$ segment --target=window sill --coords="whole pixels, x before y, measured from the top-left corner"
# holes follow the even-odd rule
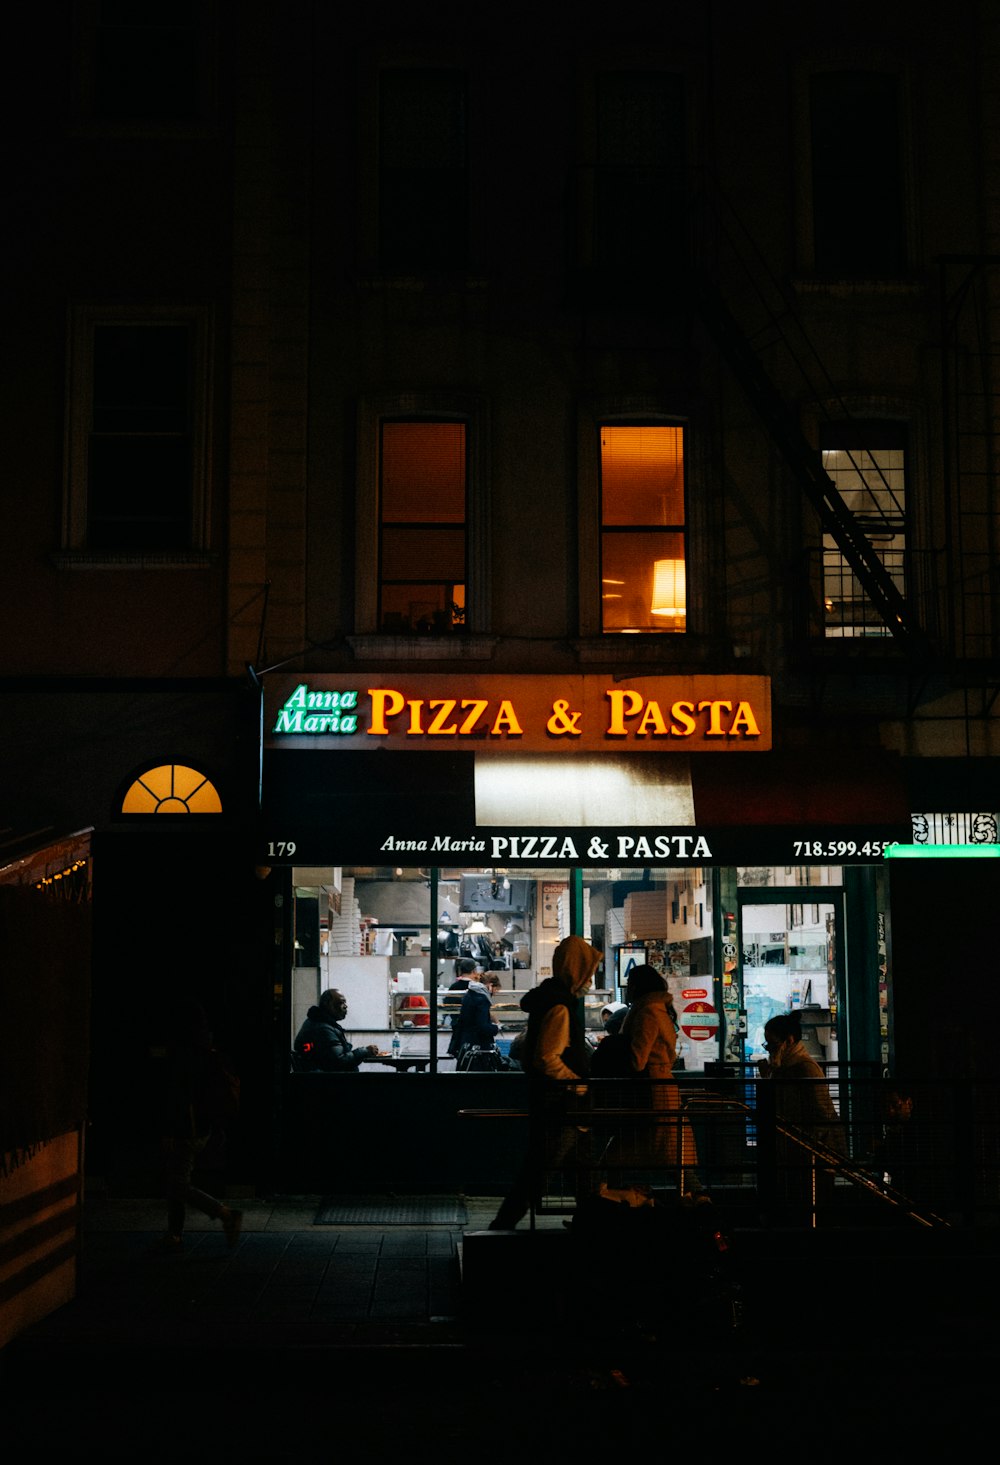
[[[197,117],[172,119],[140,118],[106,119],[85,117],[79,119],[68,128],[69,137],[83,140],[176,141],[214,142],[222,140],[222,130],[216,121]]]
[[[579,662],[586,664],[607,663],[637,665],[655,663],[659,668],[668,663],[671,667],[701,666],[712,649],[704,638],[687,633],[652,633],[648,635],[634,635],[610,633],[602,637],[577,640],[571,643]]]
[[[395,661],[483,661],[491,659],[499,639],[495,637],[469,635],[441,636],[405,636],[358,635],[345,637],[356,660]]]
[[[800,277],[791,279],[792,288],[798,295],[820,295],[839,298],[879,295],[900,297],[905,296],[913,297],[925,293],[927,286],[924,280],[912,277],[858,278],[842,278],[822,276]]]
[[[434,271],[393,272],[389,271],[363,274],[358,277],[359,286],[372,291],[397,291],[407,293],[437,293],[444,287],[450,289],[462,289],[470,292],[486,290],[490,282],[484,277],[472,274],[462,269],[451,270],[442,269]]]
[[[57,569],[74,571],[105,570],[203,570],[214,567],[217,556],[207,551],[130,551],[102,552],[83,550],[56,551],[50,558]]]

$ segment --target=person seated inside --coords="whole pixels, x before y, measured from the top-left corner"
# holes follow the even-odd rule
[[[354,1047],[348,1039],[341,1024],[348,1011],[347,998],[338,989],[327,989],[320,996],[318,1005],[309,1007],[306,1019],[295,1038],[293,1048],[298,1057],[302,1070],[344,1073],[356,1072],[363,1062],[382,1056],[377,1045]]]

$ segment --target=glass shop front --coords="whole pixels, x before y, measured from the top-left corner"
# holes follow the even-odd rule
[[[473,980],[491,979],[491,1018],[499,1027],[494,1046],[505,1060],[527,1017],[519,1004],[526,991],[551,974],[554,950],[565,936],[578,933],[604,954],[594,984],[583,999],[588,1040],[596,1047],[613,1012],[624,1005],[629,972],[644,963],[664,975],[678,1020],[677,1070],[700,1074],[719,1062],[738,1063],[764,1059],[763,1029],[772,1015],[800,1012],[810,1046],[822,1062],[835,1063],[842,1054],[845,993],[845,874],[843,866],[746,867],[678,866],[614,869],[557,866],[516,870],[498,865],[487,867],[363,866],[292,868],[294,954],[289,1007],[288,1047],[324,991],[335,989],[346,999],[345,1027],[353,1047],[375,1046],[380,1055],[359,1063],[359,1071],[465,1072],[453,1038],[463,991]],[[724,902],[724,887],[736,896]]]
[[[372,687],[327,677],[269,687],[258,863],[270,872],[285,931],[283,969],[276,972],[278,1061],[296,1114],[295,1086],[318,1075],[294,1056],[304,1024],[331,988],[341,999],[341,1026],[362,1082],[388,1079],[393,1102],[421,1112],[426,1091],[446,1081],[452,1111],[457,1082],[504,1084],[519,1072],[516,1041],[527,1020],[520,999],[552,973],[554,952],[565,936],[580,935],[604,954],[583,1006],[588,1041],[595,1049],[624,1000],[630,970],[645,963],[663,974],[676,1012],[678,1079],[734,1071],[763,1057],[763,1027],[777,1012],[799,1012],[807,1047],[825,1065],[890,1062],[891,1010],[882,848],[908,835],[904,810],[886,805],[884,768],[827,770],[810,805],[809,760],[792,765],[770,753],[766,687],[682,688],[674,678],[642,678],[628,689],[589,675],[570,688],[542,678],[483,678],[460,699],[448,677]],[[538,706],[564,731],[594,716],[604,735],[594,750],[533,745],[524,732]],[[493,1042],[462,1043],[456,1030],[469,981],[487,989]],[[487,705],[486,728],[502,733],[502,750],[460,736],[480,702]],[[670,727],[685,732],[692,721],[708,739],[669,747]],[[425,735],[434,718],[457,731],[443,749]],[[350,1106],[365,1102],[352,1082]],[[722,732],[729,757],[715,756]]]

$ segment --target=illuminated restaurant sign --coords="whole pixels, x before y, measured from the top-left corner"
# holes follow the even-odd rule
[[[768,751],[771,747],[770,682],[759,676],[635,676],[621,680],[589,674],[564,677],[447,675],[431,676],[268,678],[265,695],[269,745],[293,743],[328,749],[378,747],[420,750],[465,747],[478,751],[616,751]]]

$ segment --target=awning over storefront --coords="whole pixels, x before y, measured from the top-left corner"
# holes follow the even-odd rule
[[[901,758],[900,763],[910,808],[913,813],[1000,812],[1000,757],[941,757],[937,758]]]
[[[877,750],[839,757],[824,753],[769,753],[748,761],[652,754],[643,759],[531,757],[484,758],[477,764],[475,753],[324,752],[265,750],[260,863],[428,865],[651,864],[866,862],[880,859],[884,842],[909,839],[909,812],[898,760]]]
[[[709,825],[742,824],[773,826],[859,826],[864,825],[907,826],[909,814],[908,796],[899,758],[880,749],[860,749],[838,754],[822,748],[765,753],[755,760],[752,767],[734,765],[728,760],[692,760],[693,797],[697,823]]]

